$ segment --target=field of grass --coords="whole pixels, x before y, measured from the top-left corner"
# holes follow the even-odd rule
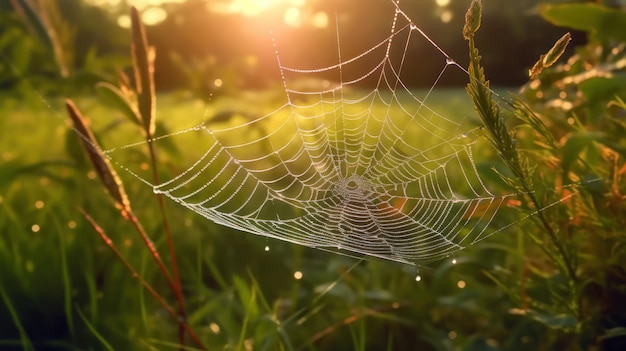
[[[421,346],[425,349],[447,349],[457,345],[483,344],[505,332],[504,325],[490,323],[490,319],[505,313],[511,305],[480,271],[504,265],[505,250],[489,242],[455,256],[456,266],[450,260],[419,268],[422,282],[415,282],[416,267],[381,261],[364,261],[238,232],[212,223],[169,201],[166,206],[174,237],[188,313],[188,321],[209,349],[331,349],[335,350],[398,349]],[[176,324],[144,290],[105,245],[79,211],[84,210],[100,224],[132,266],[170,302],[175,299],[131,224],[119,215],[78,146],[78,138],[68,126],[59,101],[17,100],[3,99],[0,144],[3,171],[0,180],[0,265],[2,269],[0,292],[6,311],[0,321],[0,346],[4,349],[160,349],[177,349]],[[166,243],[157,203],[151,189],[131,175],[118,169],[136,212],[166,262]],[[202,118],[209,109],[228,105],[228,101],[217,101],[208,107],[197,101],[173,96],[161,96],[158,101],[159,117],[170,131],[193,118]],[[124,128],[114,125],[120,119],[88,99],[79,101],[98,135],[102,135],[103,144],[124,135]],[[464,90],[445,92],[441,105],[449,111],[467,110],[470,106],[449,104],[456,97],[463,101]],[[172,145],[166,154],[178,155],[180,163],[188,162],[194,145]],[[435,108],[440,101],[432,100],[431,107]]]
[[[156,134],[151,125],[153,59],[136,9],[132,9],[132,68],[137,84],[98,90],[110,98],[103,102],[92,96],[72,96],[78,110],[58,96],[79,94],[66,77],[65,41],[55,41],[53,22],[42,20],[43,7],[24,20],[44,39],[36,51],[27,49],[37,41],[20,26],[10,26],[2,46],[4,90],[0,92],[0,350],[363,350],[571,350],[620,351],[626,348],[626,191],[625,94],[623,30],[594,26],[624,16],[623,10],[598,4],[553,4],[537,9],[549,21],[589,32],[589,42],[558,64],[571,38],[567,33],[536,63],[520,97],[510,104],[491,94],[474,39],[481,17],[481,1],[472,1],[462,33],[468,44],[471,101],[462,89],[436,89],[426,105],[452,120],[447,120],[415,106],[407,94],[397,94],[398,101],[440,132],[409,126],[404,130],[407,113],[396,104],[384,106],[387,96],[368,106],[342,104],[339,115],[323,114],[336,100],[302,108],[303,116],[286,120],[284,111],[260,121],[256,119],[285,103],[283,88],[201,101],[184,94],[164,94],[157,97]],[[342,161],[354,150],[365,150],[377,134],[365,132],[373,119],[388,115],[400,123],[387,130],[396,156],[415,149],[436,168],[442,154],[453,157],[473,139],[472,154],[449,168],[445,162],[446,181],[466,186],[430,181],[435,198],[471,194],[476,188],[492,201],[500,198],[491,194],[517,192],[489,224],[502,231],[452,256],[418,267],[374,259],[364,260],[243,233],[211,222],[170,200],[160,203],[152,172],[168,180],[189,168],[211,144],[223,143],[228,167],[239,169],[237,157],[251,165],[257,153],[267,153],[299,131],[298,123],[309,123],[307,112],[319,117],[330,141],[343,147]],[[30,79],[27,55],[58,59]],[[107,158],[80,143],[90,137],[90,129],[95,135],[91,143],[102,145]],[[467,219],[481,218],[489,210],[477,205]],[[41,91],[54,92],[54,97],[41,98],[35,82],[43,83]],[[271,156],[276,160],[294,151],[286,147]],[[408,142],[397,149],[392,137],[407,137]],[[32,10],[26,1],[17,0],[12,6]],[[255,131],[228,128],[244,122]],[[438,138],[440,145],[423,151],[418,145],[429,145]],[[206,142],[201,133],[223,134]],[[202,190],[203,177],[196,177],[192,185]],[[368,124],[354,117],[367,110]],[[293,112],[308,102],[294,99]],[[156,163],[150,159],[151,145],[156,147]],[[277,125],[288,126],[269,137]],[[427,166],[427,176],[441,175]],[[118,112],[121,106],[135,123]],[[417,215],[441,208],[433,205]],[[84,130],[80,139],[72,127]],[[78,111],[89,117],[88,127]],[[59,18],[59,29],[69,29]],[[420,99],[427,91],[414,91]],[[393,206],[401,213],[404,203]]]

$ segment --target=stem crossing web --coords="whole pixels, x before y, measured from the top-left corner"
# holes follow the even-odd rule
[[[452,74],[467,76],[466,71],[451,58],[395,5],[389,35],[361,52],[344,58],[338,33],[338,63],[317,69],[292,68],[281,62],[277,45],[277,58],[287,101],[272,112],[234,124],[220,124],[209,120],[188,130],[158,138],[154,142],[176,136],[192,134],[201,138],[204,147],[194,163],[167,181],[152,186],[155,191],[216,223],[251,233],[316,248],[344,251],[406,263],[418,264],[443,258],[479,241],[499,230],[491,228],[495,217],[515,194],[496,195],[486,186],[473,154],[477,146],[488,148],[481,140],[478,129],[464,124],[463,114],[471,115],[471,108],[456,114],[440,113],[430,106],[437,91],[447,92],[438,84],[443,77]],[[441,58],[441,70],[432,76],[430,89],[415,91],[404,84],[402,78],[407,66],[419,65],[422,55],[436,55]],[[310,81],[318,83],[312,90]]]

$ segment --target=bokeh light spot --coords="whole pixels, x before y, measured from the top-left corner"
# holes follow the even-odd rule
[[[210,323],[209,325],[209,329],[215,334],[219,334],[221,331],[221,329],[218,324],[214,323]]]
[[[452,20],[453,16],[453,15],[452,11],[448,10],[445,10],[441,12],[440,16],[440,20],[444,23],[448,23]]]
[[[296,7],[291,6],[293,7],[290,7],[285,11],[283,19],[286,24],[293,27],[297,27],[301,25],[301,14],[300,10]]]
[[[328,15],[324,12],[318,12],[311,18],[311,23],[314,27],[322,29],[328,27],[329,21]]]

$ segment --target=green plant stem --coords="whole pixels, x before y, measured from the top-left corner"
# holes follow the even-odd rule
[[[546,230],[550,239],[557,249],[559,253],[562,257],[564,261],[564,265],[567,272],[572,282],[576,282],[578,280],[574,266],[571,259],[569,255],[563,246],[557,235],[552,227],[548,221],[545,217],[542,211],[539,211],[540,208],[539,203],[535,196],[529,190],[526,183],[522,178],[522,180],[526,194],[530,199],[534,207],[538,210],[537,215],[540,221]]]
[[[146,291],[148,291],[155,299],[168,313],[171,317],[179,321],[181,327],[202,350],[206,349],[203,344],[194,332],[184,320],[180,320],[178,314],[152,286],[147,282],[140,275],[124,257],[109,237],[100,226],[96,223],[94,219],[83,210],[79,209],[81,213],[99,235],[105,243],[112,251],[115,255],[131,273],[132,277],[138,281]],[[146,244],[157,261],[162,267],[162,263],[152,243],[148,240]],[[168,281],[172,281],[168,274]],[[133,223],[139,224],[136,220]],[[140,230],[140,225],[138,230]]]
[[[178,307],[179,319],[183,321],[187,320],[187,315],[185,305],[184,296],[182,292],[182,287],[173,240],[173,237],[166,212],[164,199],[162,194],[156,194],[167,239],[173,277],[173,287],[178,303]],[[160,178],[158,173],[156,153],[152,142],[148,142],[153,174],[156,184],[160,184]],[[184,331],[182,321],[179,325],[179,338],[182,344],[184,344]]]

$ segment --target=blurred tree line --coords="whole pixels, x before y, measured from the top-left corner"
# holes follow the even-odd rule
[[[301,10],[307,14],[324,13],[329,20],[325,27],[306,25],[291,27],[282,19],[287,3],[275,11],[267,11],[256,17],[245,16],[240,13],[226,14],[208,10],[217,0],[188,0],[181,3],[164,3],[160,6],[168,14],[164,20],[148,28],[148,34],[156,49],[156,85],[160,90],[190,89],[206,95],[219,90],[266,87],[279,83],[280,76],[272,42],[274,35],[283,65],[311,68],[338,63],[337,40],[339,35],[343,61],[382,40],[389,34],[393,6],[388,1],[334,0],[308,1]],[[25,79],[42,92],[60,92],[59,86],[90,89],[94,82],[102,79],[113,80],[117,69],[129,64],[127,49],[129,31],[118,24],[118,18],[128,13],[128,1],[122,1],[116,6],[99,7],[82,0],[12,0],[0,3],[0,50],[4,61],[0,70],[0,88],[7,89],[18,87]],[[563,30],[544,21],[534,10],[540,0],[523,0],[512,2],[486,1],[482,35],[479,43],[483,49],[486,67],[494,84],[504,86],[521,85],[525,80],[527,70],[543,50],[562,34]],[[467,56],[461,30],[469,0],[435,1],[402,1],[402,8],[413,21],[453,58],[464,61]],[[433,79],[418,72],[441,72],[442,56],[419,52],[403,68],[406,85],[416,87],[431,86]],[[33,6],[49,27],[56,27],[58,40],[48,49],[31,36],[36,29],[23,9],[19,11],[20,4],[24,7]],[[63,51],[62,68],[47,52]],[[449,85],[460,85],[466,82],[461,78],[450,78],[439,83]],[[575,41],[585,41],[584,35],[575,35]]]

